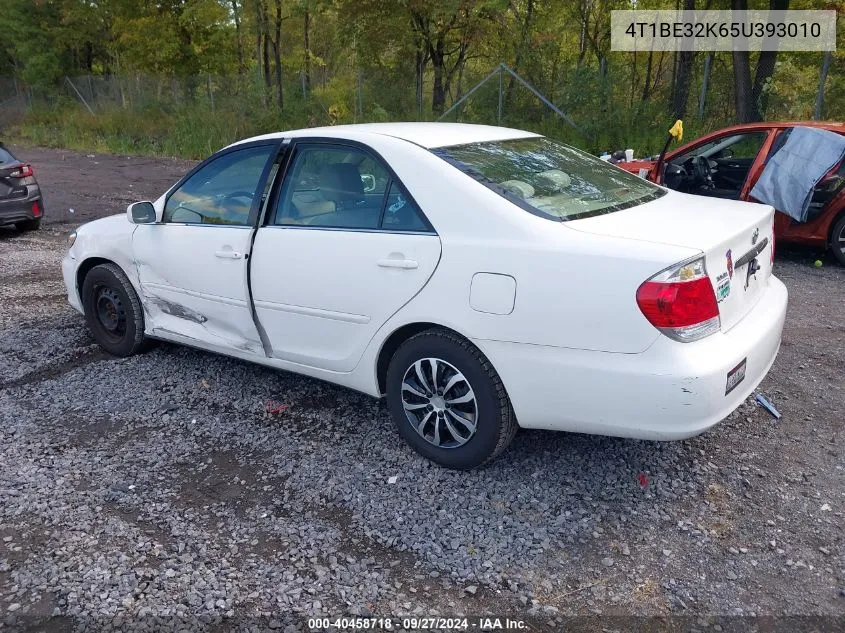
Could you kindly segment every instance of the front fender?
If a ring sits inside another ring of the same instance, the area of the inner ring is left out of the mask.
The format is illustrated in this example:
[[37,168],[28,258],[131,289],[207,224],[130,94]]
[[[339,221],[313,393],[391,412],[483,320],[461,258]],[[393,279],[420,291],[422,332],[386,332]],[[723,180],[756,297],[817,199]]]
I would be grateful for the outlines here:
[[81,283],[85,273],[96,265],[107,261],[118,265],[127,276],[139,297],[141,296],[139,280],[133,254],[132,236],[136,227],[127,220],[124,213],[91,222],[83,225],[77,229],[77,238],[62,262],[63,274],[71,305],[81,311]]

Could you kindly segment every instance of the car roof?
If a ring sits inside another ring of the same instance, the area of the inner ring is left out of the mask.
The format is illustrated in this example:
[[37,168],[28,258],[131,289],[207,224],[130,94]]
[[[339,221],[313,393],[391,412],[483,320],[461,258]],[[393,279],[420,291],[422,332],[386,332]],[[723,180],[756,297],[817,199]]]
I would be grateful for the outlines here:
[[275,138],[318,137],[334,137],[340,139],[365,141],[375,135],[387,136],[402,139],[428,149],[473,143],[541,136],[531,132],[510,128],[482,125],[454,123],[426,122],[396,123],[371,123],[309,128],[273,133],[247,139],[234,144]]
[[826,129],[840,133],[845,133],[845,123],[840,122],[822,121],[793,121],[791,122],[763,122],[740,124],[716,130],[711,133],[731,131],[738,131],[762,129],[779,129],[795,127],[814,127]]

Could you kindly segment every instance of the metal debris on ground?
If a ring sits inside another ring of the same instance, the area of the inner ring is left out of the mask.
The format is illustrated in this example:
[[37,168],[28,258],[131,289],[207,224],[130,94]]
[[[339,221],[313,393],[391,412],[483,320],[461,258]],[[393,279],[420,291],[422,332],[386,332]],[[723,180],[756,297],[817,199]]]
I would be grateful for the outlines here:
[[757,403],[765,409],[776,419],[781,419],[781,413],[776,409],[772,403],[767,400],[764,396],[758,394],[755,399]]

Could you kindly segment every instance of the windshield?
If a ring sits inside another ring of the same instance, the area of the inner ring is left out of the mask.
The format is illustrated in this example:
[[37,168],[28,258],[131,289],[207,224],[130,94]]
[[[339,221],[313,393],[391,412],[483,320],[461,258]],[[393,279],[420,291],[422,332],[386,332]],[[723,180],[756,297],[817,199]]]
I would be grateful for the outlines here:
[[529,212],[558,221],[582,218],[609,213],[647,202],[665,194],[664,190],[638,177],[568,145],[543,137],[532,137],[520,139],[469,144],[435,149],[434,153],[473,178]]

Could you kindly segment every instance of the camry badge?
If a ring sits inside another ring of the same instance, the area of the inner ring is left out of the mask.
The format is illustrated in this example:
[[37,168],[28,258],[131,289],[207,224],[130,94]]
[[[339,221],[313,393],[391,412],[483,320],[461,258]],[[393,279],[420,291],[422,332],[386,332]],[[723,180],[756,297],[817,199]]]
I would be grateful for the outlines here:
[[758,240],[759,234],[759,228],[755,228],[751,238],[751,241],[752,245],[756,244]]
[[733,266],[732,253],[729,249],[726,254],[726,258],[728,274],[732,280],[733,274]]

